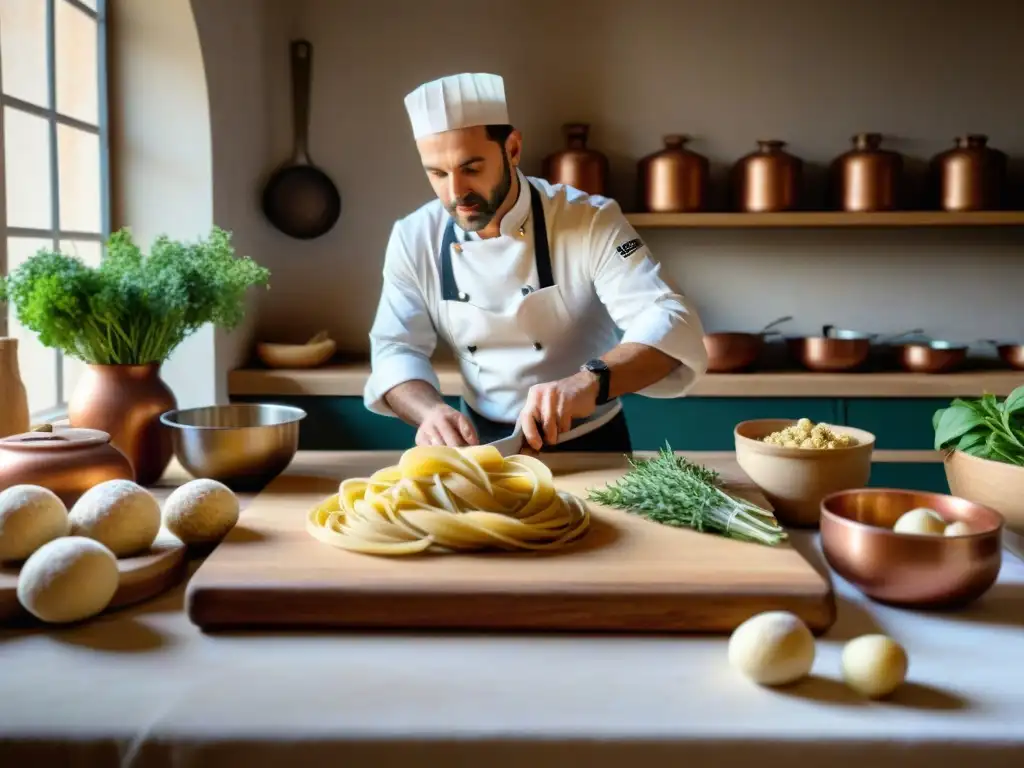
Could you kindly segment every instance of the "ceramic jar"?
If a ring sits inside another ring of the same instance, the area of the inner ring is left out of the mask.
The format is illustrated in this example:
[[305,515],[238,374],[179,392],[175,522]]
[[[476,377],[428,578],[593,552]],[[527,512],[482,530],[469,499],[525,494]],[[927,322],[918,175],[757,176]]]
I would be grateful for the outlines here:
[[21,379],[18,356],[18,338],[0,338],[0,438],[29,430],[29,413],[26,390]]
[[743,212],[773,212],[793,210],[799,206],[803,171],[803,160],[784,151],[785,142],[778,140],[759,140],[757,150],[741,158],[734,165],[732,171],[732,182],[735,208]]
[[590,194],[606,195],[608,172],[608,158],[599,151],[587,147],[589,125],[584,123],[571,123],[563,127],[566,138],[566,148],[544,158],[543,171],[544,178],[553,184],[562,183]]
[[955,139],[956,146],[935,156],[930,163],[930,174],[939,209],[950,211],[995,210],[1003,207],[1007,184],[1008,156],[1001,151],[988,146],[988,137],[982,134],[968,134]]
[[19,484],[33,484],[48,488],[59,496],[69,509],[83,493],[99,483],[114,479],[134,480],[133,469],[127,458],[111,445],[110,436],[102,431],[71,428],[58,428],[53,431],[34,431],[6,437],[0,441],[0,490]]
[[831,169],[835,207],[842,211],[860,212],[896,210],[900,205],[903,159],[899,153],[881,148],[882,136],[878,133],[859,133],[852,138],[853,147],[834,161]]
[[664,148],[641,159],[638,164],[641,197],[645,212],[698,212],[706,209],[709,171],[709,163],[707,158],[684,147],[692,139],[684,135],[668,135],[663,138]]
[[152,485],[163,475],[173,455],[172,434],[160,421],[161,414],[177,408],[176,398],[160,376],[160,366],[156,363],[144,365],[89,365],[79,380],[69,402],[68,413],[71,426],[99,430],[109,434],[113,445],[127,457],[134,469],[136,482],[144,486]]

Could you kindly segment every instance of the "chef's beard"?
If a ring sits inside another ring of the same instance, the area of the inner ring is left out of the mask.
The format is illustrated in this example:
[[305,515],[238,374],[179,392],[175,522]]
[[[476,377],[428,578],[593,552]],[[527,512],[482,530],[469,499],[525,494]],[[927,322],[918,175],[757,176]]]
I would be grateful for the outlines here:
[[[503,169],[502,178],[486,198],[474,192],[470,192],[460,198],[453,200],[447,207],[450,214],[459,221],[461,228],[468,232],[476,232],[486,228],[493,219],[511,191],[512,181],[512,174],[511,167],[507,154],[502,151]],[[460,205],[467,206],[476,204],[477,208],[473,213],[465,217],[460,216],[455,208]]]

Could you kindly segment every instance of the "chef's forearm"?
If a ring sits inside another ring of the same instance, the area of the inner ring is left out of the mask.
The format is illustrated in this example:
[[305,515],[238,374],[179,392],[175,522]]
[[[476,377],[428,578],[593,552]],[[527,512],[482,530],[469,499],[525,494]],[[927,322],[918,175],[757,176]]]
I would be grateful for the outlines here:
[[610,368],[609,389],[609,397],[616,397],[637,392],[650,386],[667,376],[680,365],[680,361],[656,348],[640,343],[627,342],[617,345],[601,358]]
[[444,402],[442,396],[432,385],[425,381],[417,379],[401,383],[389,390],[384,396],[384,401],[401,420],[418,427],[431,409]]

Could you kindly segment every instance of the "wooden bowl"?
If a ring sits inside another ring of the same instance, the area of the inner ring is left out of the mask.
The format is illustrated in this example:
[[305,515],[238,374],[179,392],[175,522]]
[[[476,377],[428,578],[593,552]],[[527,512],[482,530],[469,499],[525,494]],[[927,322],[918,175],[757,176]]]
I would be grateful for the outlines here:
[[995,510],[1005,519],[1007,528],[1015,534],[1024,536],[1024,468],[1005,463],[977,457],[958,451],[953,451],[944,457],[944,469],[951,494]]
[[300,369],[316,367],[328,361],[334,354],[336,350],[336,342],[332,339],[328,338],[301,344],[261,343],[257,344],[257,355],[264,364],[271,368]]
[[[821,542],[824,555],[831,568],[871,599],[888,604],[919,607],[957,607],[977,599],[995,583],[1001,566],[1001,536],[1005,521],[995,510],[956,496],[911,490],[873,488],[848,490],[828,495],[821,502]],[[947,522],[963,521],[977,531],[969,535],[953,537],[896,533],[890,528],[903,513],[919,507],[932,508]]]
[[761,442],[765,436],[797,423],[797,419],[762,419],[741,422],[734,429],[735,450],[738,464],[772,504],[777,518],[782,524],[792,527],[816,527],[819,521],[821,500],[830,493],[865,486],[869,480],[875,437],[872,433],[851,427],[826,424],[835,434],[846,434],[855,439],[856,445],[844,448],[826,449],[787,448]]

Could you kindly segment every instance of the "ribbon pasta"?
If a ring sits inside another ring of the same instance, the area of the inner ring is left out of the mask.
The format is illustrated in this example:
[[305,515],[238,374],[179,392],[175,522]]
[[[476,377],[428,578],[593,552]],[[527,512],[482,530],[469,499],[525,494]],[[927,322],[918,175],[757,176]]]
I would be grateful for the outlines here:
[[307,532],[320,542],[346,550],[375,555],[406,555],[427,552],[465,552],[489,549],[512,550],[549,550],[559,548],[581,536],[590,526],[590,513],[585,503],[576,496],[555,489],[551,471],[541,460],[521,454],[505,458],[492,446],[446,447],[418,446],[405,451],[396,465],[380,469],[368,478],[352,478],[342,481],[337,492],[309,511],[306,522]]

